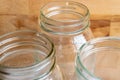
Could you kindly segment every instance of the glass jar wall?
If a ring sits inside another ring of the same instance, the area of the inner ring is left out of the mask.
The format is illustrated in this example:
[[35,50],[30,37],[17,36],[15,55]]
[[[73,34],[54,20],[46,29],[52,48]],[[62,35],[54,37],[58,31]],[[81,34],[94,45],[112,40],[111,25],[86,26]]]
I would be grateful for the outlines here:
[[55,55],[55,49],[53,43],[49,40],[47,36],[38,32],[27,30],[23,30],[21,31],[17,31],[6,34],[0,37],[0,72],[0,80],[63,80],[63,78],[60,70],[58,65],[56,64]]
[[76,53],[79,47],[84,43],[89,40],[93,38],[93,36],[89,27],[90,25],[89,15],[89,11],[87,7],[84,5],[83,4],[71,1],[54,1],[56,2],[51,2],[42,7],[41,11],[40,20],[40,26],[42,30],[42,32],[48,35],[53,41],[55,45],[56,49],[56,55],[57,61],[61,68],[63,72],[66,79],[67,80],[75,80],[74,77],[74,70],[75,72],[74,65],[74,61]]
[[119,80],[120,78],[120,49],[120,37],[101,37],[103,38],[98,38],[90,41],[86,43],[86,44],[81,47],[77,55],[76,60],[76,71],[78,79],[76,80]]

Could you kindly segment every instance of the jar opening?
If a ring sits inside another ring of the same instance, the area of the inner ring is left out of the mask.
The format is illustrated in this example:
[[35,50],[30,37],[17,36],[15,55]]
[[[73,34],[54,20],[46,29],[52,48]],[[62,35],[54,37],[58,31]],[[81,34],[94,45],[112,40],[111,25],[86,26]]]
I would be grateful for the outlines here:
[[[119,51],[120,53],[120,38],[118,37],[107,37],[103,38],[100,38],[92,40],[85,44],[85,45],[81,47],[76,59],[76,69],[79,77],[82,76],[83,80],[85,79],[86,80],[109,80],[107,79],[114,80],[118,80],[120,77],[118,76],[120,73],[119,71],[120,69],[119,65],[120,61],[117,59],[120,55]],[[113,72],[114,70],[114,74]],[[114,76],[111,76],[112,75]]]
[[48,32],[56,34],[76,34],[82,32],[85,28],[89,26],[89,12],[88,8],[84,5],[83,4],[71,1],[57,1],[49,3],[42,7],[41,12],[41,22],[40,22],[42,29],[43,29]]
[[[84,5],[80,3],[72,1],[53,1],[55,2],[50,2],[42,7],[40,12],[41,12],[42,15],[47,18],[53,20],[58,21],[56,20],[64,22],[63,20],[58,20],[60,19],[56,17],[52,18],[54,17],[51,15],[55,15],[61,13],[63,14],[61,15],[60,16],[64,15],[64,12],[65,14],[64,18],[65,17],[66,17],[69,13],[70,14],[72,15],[68,17],[70,17],[74,17],[75,22],[77,19],[77,21],[80,20],[85,17],[89,15],[89,11],[87,7]],[[67,21],[70,21],[69,18],[68,19]],[[75,12],[76,15],[74,15]],[[68,12],[68,14],[66,13]],[[59,17],[61,18],[63,17]]]
[[39,65],[41,64],[42,66],[43,62],[47,61],[53,57],[54,55],[54,47],[52,42],[48,39],[46,35],[33,31],[28,30],[24,30],[22,31],[17,31],[3,35],[4,36],[0,37],[0,49],[1,53],[0,58],[0,68],[2,68],[17,69],[24,68],[33,67],[39,64]]

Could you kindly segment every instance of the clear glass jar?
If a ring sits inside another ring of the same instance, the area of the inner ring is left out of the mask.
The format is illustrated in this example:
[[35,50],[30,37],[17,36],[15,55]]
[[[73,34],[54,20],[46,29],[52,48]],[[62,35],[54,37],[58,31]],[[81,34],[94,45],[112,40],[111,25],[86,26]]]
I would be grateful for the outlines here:
[[51,2],[47,4],[41,8],[40,23],[41,28],[43,33],[48,34],[46,35],[50,36],[54,43],[56,48],[56,53],[58,63],[60,66],[63,72],[66,79],[67,80],[74,80],[73,77],[75,71],[74,66],[74,61],[77,50],[82,44],[89,40],[93,38],[93,36],[89,27],[90,25],[89,15],[89,11],[87,7],[84,5],[83,4],[71,1],[54,1],[56,2]]
[[55,54],[55,49],[53,44],[47,37],[47,36],[38,32],[27,30],[23,30],[21,31],[17,31],[6,34],[0,37],[0,53],[1,51],[0,58],[0,80],[63,80],[63,78],[60,70],[59,67],[56,63]]
[[120,37],[104,37],[100,38],[94,39],[88,42],[81,47],[77,55],[76,60],[76,71],[78,79],[79,80],[119,80],[120,78]]

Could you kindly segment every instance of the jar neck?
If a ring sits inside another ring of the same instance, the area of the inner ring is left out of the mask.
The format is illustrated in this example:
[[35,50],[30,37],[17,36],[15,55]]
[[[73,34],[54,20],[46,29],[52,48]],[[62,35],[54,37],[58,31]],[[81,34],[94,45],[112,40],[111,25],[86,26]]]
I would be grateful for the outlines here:
[[3,80],[37,80],[46,78],[46,76],[50,75],[51,72],[55,65],[55,59],[54,55],[55,53],[53,44],[50,41],[46,36],[46,35],[41,34],[37,32],[31,31],[17,31],[12,33],[11,33],[4,36],[0,37],[0,43],[3,45],[0,45],[1,54],[0,57],[1,57],[0,62],[0,79]]
[[41,23],[41,28],[45,31],[50,33],[62,35],[71,35],[81,33],[88,27],[89,27],[90,22],[89,19],[89,11],[86,6],[85,6],[82,4],[76,2],[68,1],[57,1],[59,2],[55,1],[57,2],[50,3],[45,6],[41,9],[41,20],[40,25]]

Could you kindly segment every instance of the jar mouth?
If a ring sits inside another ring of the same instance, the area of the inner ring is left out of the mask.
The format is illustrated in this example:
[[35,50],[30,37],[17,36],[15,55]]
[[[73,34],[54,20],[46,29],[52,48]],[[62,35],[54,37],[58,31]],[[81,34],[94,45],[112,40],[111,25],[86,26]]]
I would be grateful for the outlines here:
[[43,30],[51,33],[56,34],[64,35],[68,34],[68,35],[81,33],[81,32],[89,26],[89,12],[88,8],[84,5],[80,3],[72,1],[53,1],[55,2],[51,2],[43,6],[40,11],[41,17],[40,15],[41,20],[40,18],[41,22],[40,23]]
[[[119,46],[120,38],[120,37],[103,37],[101,38],[97,38],[89,41],[81,46],[77,54],[76,59],[75,65],[76,67],[76,71],[78,75],[78,76],[82,76],[82,78],[84,78],[86,80],[104,80],[108,79],[107,80],[110,78],[107,79],[106,76],[101,75],[100,73],[101,72],[97,70],[100,68],[102,70],[105,67],[107,66],[108,68],[108,63],[106,62],[109,62],[110,59],[106,59],[106,57],[105,58],[107,61],[106,60],[105,62],[103,57],[102,61],[103,60],[101,63],[103,64],[101,66],[100,63],[100,61],[96,59],[100,58],[101,61],[101,58],[97,55],[98,53],[100,57],[102,55],[106,55],[106,56],[111,57],[113,56],[108,56],[109,55],[115,54],[115,52],[117,57],[118,56],[120,49],[120,44]],[[98,68],[96,69],[96,64],[97,66],[98,67],[98,63],[102,68],[102,69],[100,67]],[[116,49],[116,53],[115,51],[113,54],[113,50],[114,52]],[[107,77],[109,76],[108,74]],[[116,66],[115,64],[114,66]]]
[[[88,6],[86,6],[81,3],[76,2],[72,1],[52,1],[54,2],[50,2],[46,4],[41,8],[40,13],[40,14],[46,18],[47,19],[51,20],[52,21],[56,21],[57,23],[57,20],[53,19],[52,19],[47,16],[46,15],[44,12],[44,11],[47,6],[51,6],[52,4],[52,7],[49,7],[48,8],[51,8],[47,10],[49,11],[54,10],[61,8],[59,6],[61,3],[64,8],[65,10],[66,8],[64,6],[66,5],[67,6],[71,5],[79,7],[84,9],[85,11],[86,12],[82,15],[85,16],[83,17],[78,20],[71,20],[74,22],[79,21],[83,21],[86,16],[90,15],[89,14],[89,9],[86,7]],[[74,9],[74,7],[70,6],[70,7],[67,8],[72,8]],[[79,14],[77,15],[81,15],[79,12],[75,12]],[[55,3],[56,5],[54,8]],[[60,21],[63,22],[65,21]],[[54,4],[54,5],[53,6],[53,4]],[[57,8],[57,6],[58,6],[58,7]],[[58,22],[59,22],[59,21],[58,20]],[[70,20],[70,22],[71,22],[71,21]]]
[[34,69],[34,68],[39,66],[45,64],[45,62],[50,62],[49,60],[53,58],[54,56],[54,46],[50,39],[46,35],[35,31],[29,30],[19,30],[21,31],[17,31],[11,32],[1,36],[0,39],[0,53],[1,51],[0,58],[0,69],[4,71],[4,70],[9,72],[10,71],[19,71]]

